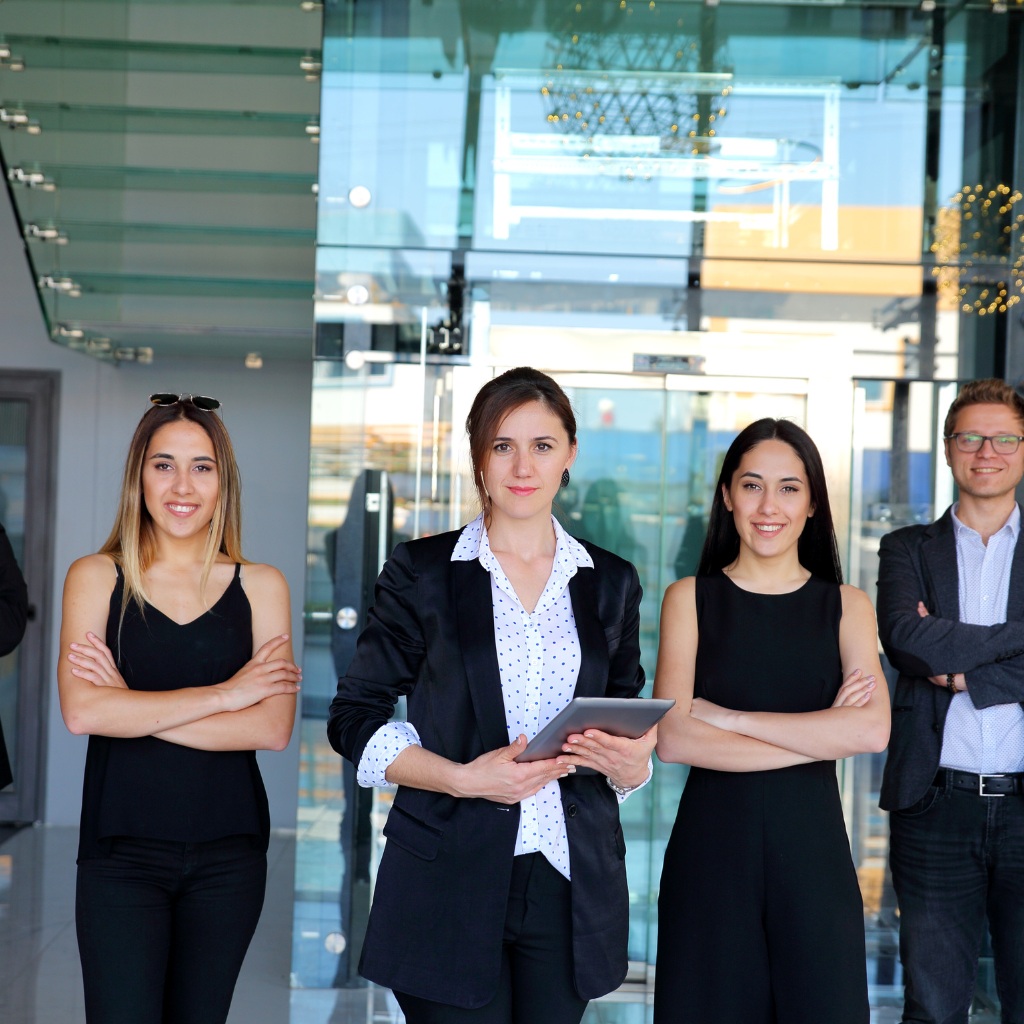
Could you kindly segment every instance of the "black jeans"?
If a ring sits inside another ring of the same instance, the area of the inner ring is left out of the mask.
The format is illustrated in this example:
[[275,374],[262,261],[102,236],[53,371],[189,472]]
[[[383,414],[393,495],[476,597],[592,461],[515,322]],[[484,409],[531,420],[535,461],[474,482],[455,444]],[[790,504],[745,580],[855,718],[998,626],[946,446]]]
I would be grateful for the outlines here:
[[505,926],[501,972],[498,991],[492,1000],[483,1007],[467,1009],[444,1004],[398,992],[394,993],[408,1024],[578,1024],[588,1004],[575,991],[573,975],[571,897],[570,883],[539,853],[515,857]]
[[86,1016],[88,1024],[222,1024],[226,1020],[235,983],[262,909],[266,879],[266,858],[262,841],[257,836],[233,836],[208,842],[189,843],[129,838],[112,839],[109,856],[79,862],[76,901],[76,923],[84,983]]
[[932,788],[915,806],[890,814],[890,863],[900,911],[900,954],[905,976],[905,1003],[903,1021],[907,1024],[966,1024],[974,990],[986,920],[992,936],[997,991],[1002,1005],[1002,1024],[1024,1024],[1024,795],[984,797],[945,785]]

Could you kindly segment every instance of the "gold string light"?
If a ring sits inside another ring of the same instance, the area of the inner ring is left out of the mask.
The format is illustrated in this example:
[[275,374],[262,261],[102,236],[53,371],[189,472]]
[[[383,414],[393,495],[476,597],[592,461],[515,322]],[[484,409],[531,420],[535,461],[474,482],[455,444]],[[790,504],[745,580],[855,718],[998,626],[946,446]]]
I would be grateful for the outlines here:
[[965,185],[938,214],[935,240],[930,248],[937,262],[932,272],[937,279],[940,298],[963,313],[981,316],[1003,313],[1021,301],[1024,282],[1024,198],[1020,191],[1001,183],[991,187],[981,184]]

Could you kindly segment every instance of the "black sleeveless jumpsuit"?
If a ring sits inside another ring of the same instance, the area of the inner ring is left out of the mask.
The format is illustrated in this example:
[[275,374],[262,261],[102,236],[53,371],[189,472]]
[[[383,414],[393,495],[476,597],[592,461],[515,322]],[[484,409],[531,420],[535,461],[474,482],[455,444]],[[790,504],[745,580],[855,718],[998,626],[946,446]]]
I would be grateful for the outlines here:
[[[754,772],[728,772],[691,768],[664,859],[660,893],[655,1024],[869,1024],[863,906],[842,815],[834,760]],[[830,707],[843,680],[838,643],[841,604],[840,587],[813,577],[797,591],[782,595],[759,595],[742,590],[724,575],[696,578],[696,597],[699,635],[694,694],[737,711],[805,712]]]

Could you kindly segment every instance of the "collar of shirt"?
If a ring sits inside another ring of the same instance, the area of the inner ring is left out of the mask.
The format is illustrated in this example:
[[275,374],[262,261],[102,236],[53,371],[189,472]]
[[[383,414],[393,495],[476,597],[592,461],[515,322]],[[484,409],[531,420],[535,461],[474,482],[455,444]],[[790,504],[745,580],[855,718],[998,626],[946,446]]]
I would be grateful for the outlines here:
[[[1015,503],[1011,512],[1003,526],[993,535],[993,537],[1007,530],[1011,539],[1015,545],[1020,531],[1021,518],[1020,507]],[[980,536],[975,530],[962,522],[957,515],[959,504],[958,501],[951,510],[951,514],[954,528],[955,536],[958,541],[971,536],[976,537]]]
[[[550,600],[550,595],[560,594],[579,568],[594,568],[593,559],[580,542],[565,532],[553,514],[551,520],[556,539],[556,547],[551,576],[535,611],[539,609]],[[451,561],[469,561],[478,560],[483,568],[496,580],[507,581],[506,576],[491,548],[482,512],[478,517],[464,527],[451,556]]]

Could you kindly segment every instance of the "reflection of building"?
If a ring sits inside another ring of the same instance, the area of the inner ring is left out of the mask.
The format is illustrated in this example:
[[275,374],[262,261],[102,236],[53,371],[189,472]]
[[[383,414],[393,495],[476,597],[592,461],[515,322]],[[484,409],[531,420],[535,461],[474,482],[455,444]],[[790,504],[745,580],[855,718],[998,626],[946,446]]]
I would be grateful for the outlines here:
[[[323,5],[323,56],[317,15],[274,2],[205,3],[201,36],[177,4],[5,0],[0,69],[4,111],[3,156],[17,217],[0,221],[3,383],[13,369],[54,374],[62,383],[50,406],[53,444],[38,460],[56,495],[26,517],[41,529],[25,550],[39,559],[36,708],[55,661],[60,576],[71,559],[98,545],[110,519],[111,465],[150,390],[208,391],[220,398],[243,462],[247,553],[285,568],[298,604],[305,596],[305,674],[330,691],[333,591],[323,555],[325,534],[346,518],[353,480],[365,469],[386,469],[394,488],[394,528],[410,536],[452,528],[474,511],[461,428],[472,393],[495,369],[530,361],[556,374],[571,391],[582,422],[571,522],[580,523],[588,484],[612,480],[644,575],[644,664],[654,672],[659,596],[693,549],[719,454],[734,432],[756,415],[788,415],[806,424],[825,454],[849,577],[872,591],[879,536],[896,524],[931,516],[953,497],[934,470],[939,416],[960,377],[1024,374],[1020,321],[1011,315],[963,313],[945,286],[966,268],[953,257],[1003,254],[964,244],[964,185],[1018,186],[1021,11],[992,5],[744,3],[581,3],[475,0],[349,0]],[[323,938],[336,930],[336,862],[339,769],[310,714],[292,753],[265,762],[277,824],[305,826],[299,889],[305,945],[293,968],[298,984],[330,985],[338,963]],[[662,770],[653,794],[627,805],[635,962],[646,965],[656,923],[651,909],[666,821],[682,773]],[[848,821],[864,890],[892,940],[882,872],[887,831],[876,809],[877,762],[843,767]],[[26,817],[67,824],[77,820],[78,747],[44,706],[34,762],[42,790]],[[422,329],[442,323],[461,275],[467,350],[447,358]],[[704,373],[634,373],[634,356],[693,357]],[[584,97],[629,130],[577,130],[572,103]],[[92,361],[117,346],[154,348],[153,361]],[[656,16],[659,40],[685,39],[685,59],[649,45]],[[973,263],[979,290],[1000,279],[989,259]],[[243,355],[261,348],[264,371],[243,371]],[[135,16],[82,22],[93,8]],[[314,314],[321,347],[311,356]],[[25,71],[10,69],[21,45]],[[321,83],[303,80],[320,63]]]

